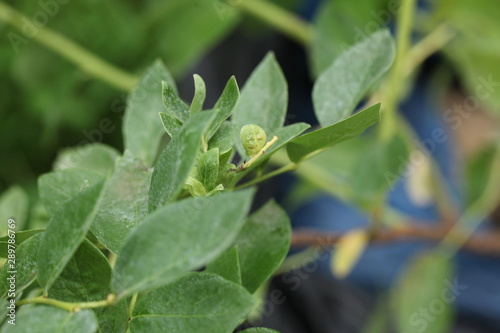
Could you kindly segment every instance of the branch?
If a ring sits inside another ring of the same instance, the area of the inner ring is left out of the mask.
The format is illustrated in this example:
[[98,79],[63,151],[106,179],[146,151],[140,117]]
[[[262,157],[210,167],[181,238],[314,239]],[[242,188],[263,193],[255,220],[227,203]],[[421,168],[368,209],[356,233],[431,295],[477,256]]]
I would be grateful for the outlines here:
[[228,0],[229,4],[250,14],[253,15],[266,23],[280,31],[289,37],[295,40],[304,46],[308,46],[312,43],[313,37],[312,27],[306,22],[297,16],[269,2],[261,0]]
[[[46,27],[38,27],[36,33],[31,37],[56,53],[77,65],[85,72],[115,87],[125,91],[130,91],[136,84],[137,78],[103,60],[76,43],[53,30]],[[8,5],[0,1],[0,20],[11,25],[22,32],[26,22],[32,23],[29,19]]]
[[[496,231],[487,234],[483,233],[470,236],[466,233],[457,231],[453,231],[438,224],[431,226],[418,225],[414,223],[400,228],[381,230],[376,230],[371,233],[371,243],[385,243],[397,241],[403,241],[411,239],[421,239],[433,241],[439,243],[443,238],[448,237],[458,244],[469,250],[483,254],[500,256],[500,232]],[[315,246],[330,247],[336,244],[343,235],[342,233],[325,232],[314,230],[302,230],[293,232],[291,241],[292,247]]]
[[27,304],[45,304],[55,306],[67,310],[71,312],[75,312],[85,309],[103,307],[111,305],[116,301],[116,296],[113,294],[109,294],[106,299],[101,301],[87,302],[74,302],[76,303],[62,301],[48,298],[44,296],[36,297],[22,300],[16,303],[16,306]]

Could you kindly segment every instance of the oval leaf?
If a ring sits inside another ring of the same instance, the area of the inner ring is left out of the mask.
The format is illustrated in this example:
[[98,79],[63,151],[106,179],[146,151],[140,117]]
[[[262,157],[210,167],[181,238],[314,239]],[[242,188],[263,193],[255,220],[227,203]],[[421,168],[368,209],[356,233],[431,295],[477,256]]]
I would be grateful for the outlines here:
[[171,141],[159,157],[153,172],[149,196],[149,212],[153,211],[166,203],[175,199],[179,193],[193,167],[201,149],[202,140],[202,136],[213,118],[214,113],[206,111],[194,115],[187,121],[175,137]]
[[337,58],[329,68],[318,77],[313,88],[313,101],[315,113],[321,126],[329,126],[346,118],[350,115],[367,92],[381,77],[390,67],[394,58],[395,50],[394,43],[389,31],[385,29],[375,33],[365,40],[356,44]]
[[34,333],[47,333],[51,332],[64,333],[94,333],[98,328],[95,316],[91,310],[83,310],[76,312],[70,312],[53,306],[38,305],[20,309],[16,317],[15,325],[5,324],[2,328],[2,333],[13,333],[17,332]]
[[158,152],[161,139],[164,133],[161,123],[158,120],[158,113],[164,110],[163,102],[161,96],[162,86],[161,81],[167,81],[174,87],[176,86],[171,75],[160,60],[154,62],[151,66],[147,68],[140,82],[132,91],[128,98],[123,123],[123,129],[124,145],[134,156],[143,160],[146,165],[151,166],[155,160]]
[[368,128],[376,123],[380,120],[380,104],[376,104],[350,117],[330,126],[308,133],[292,140],[287,146],[287,152],[290,159],[295,162],[311,157],[327,148],[361,134]]
[[40,242],[37,265],[38,277],[41,286],[47,291],[60,274],[79,246],[84,239],[89,229],[95,213],[95,207],[99,197],[102,187],[102,183],[83,190],[61,207],[52,218]]
[[137,333],[156,332],[160,326],[163,332],[204,333],[212,333],[231,332],[243,321],[254,306],[255,302],[250,294],[243,288],[216,275],[207,273],[192,273],[175,282],[159,289],[153,291],[136,304],[130,323],[131,331]]
[[133,231],[121,251],[116,264],[112,283],[113,289],[121,297],[140,291],[160,286],[172,281],[190,270],[198,268],[220,255],[234,240],[244,221],[245,216],[249,209],[253,194],[253,189],[238,192],[224,193],[207,198],[190,198],[167,205],[146,218],[144,222]]

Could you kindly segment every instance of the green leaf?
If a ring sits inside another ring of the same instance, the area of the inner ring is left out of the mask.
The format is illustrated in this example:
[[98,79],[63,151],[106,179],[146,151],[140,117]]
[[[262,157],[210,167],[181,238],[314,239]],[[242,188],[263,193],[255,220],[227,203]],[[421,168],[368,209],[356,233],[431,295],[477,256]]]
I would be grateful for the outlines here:
[[217,258],[208,264],[204,272],[213,273],[219,275],[227,280],[231,281],[240,285],[242,284],[240,266],[239,259],[238,248],[239,247],[235,246],[222,254]]
[[322,7],[317,10],[317,15],[313,20],[314,30],[314,34],[309,56],[314,77],[316,77],[332,64],[335,59],[352,45],[361,40],[364,39],[381,27],[386,26],[393,18],[399,9],[399,2],[388,2],[385,0],[358,0],[354,2],[350,0],[336,0],[334,1],[324,1]]
[[466,201],[465,206],[467,207],[475,202],[485,192],[489,179],[490,171],[494,164],[495,154],[496,150],[498,149],[496,145],[492,145],[485,148],[477,153],[466,161],[465,178],[466,184]]
[[408,162],[409,149],[403,137],[396,134],[389,142],[385,143],[374,140],[367,146],[367,150],[362,154],[353,167],[350,184],[356,199],[360,205],[368,207],[376,203],[376,198],[390,189],[393,184],[398,181]]
[[197,164],[197,169],[198,179],[204,186],[207,191],[211,191],[215,187],[219,169],[219,148],[214,148],[202,154]]
[[160,326],[163,332],[206,333],[212,333],[231,332],[243,321],[254,306],[255,302],[250,294],[243,288],[216,275],[207,273],[190,273],[190,274],[171,284],[151,292],[136,304],[130,323],[131,332],[156,332]]
[[[439,22],[445,22],[451,30],[450,34],[454,37],[443,49],[445,54],[453,64],[453,68],[457,71],[461,78],[463,86],[469,91],[471,102],[465,102],[466,111],[473,113],[478,107],[475,103],[480,103],[486,106],[485,110],[498,116],[500,109],[500,70],[497,65],[500,60],[500,46],[498,42],[500,35],[500,24],[497,13],[500,9],[500,4],[494,0],[487,0],[479,2],[471,0],[453,1],[436,2],[435,20]],[[461,121],[465,121],[461,107],[459,116],[449,118],[460,127]]]
[[259,327],[255,327],[257,328],[252,328],[246,329],[242,331],[239,332],[241,333],[278,333],[280,332],[271,329]]
[[171,139],[175,136],[182,126],[181,122],[175,118],[164,112],[160,112],[159,115],[164,128]]
[[50,216],[56,216],[58,210],[70,200],[76,196],[85,189],[93,186],[103,181],[103,176],[94,171],[83,169],[66,169],[45,174],[38,178],[38,189],[41,200]]
[[27,220],[29,200],[27,193],[22,187],[16,185],[8,188],[0,197],[0,218],[2,222],[0,224],[0,235],[7,235],[8,226],[7,221],[11,218],[15,220],[15,231],[21,231]]
[[232,149],[238,137],[236,126],[232,122],[228,121],[224,121],[220,126],[216,133],[212,136],[208,144],[208,149],[218,148],[220,153],[222,154],[226,153]]
[[[16,239],[15,237],[16,245],[17,246],[18,246],[28,239],[34,235],[44,231],[44,229],[32,229],[34,230],[19,231],[15,233]],[[7,235],[0,238],[0,258],[7,258],[8,252],[9,236]]]
[[201,77],[201,76],[200,76],[196,74],[193,75],[195,86],[195,91],[193,99],[190,108],[190,114],[194,114],[201,111],[202,110],[206,95],[206,87],[205,83]]
[[149,196],[149,211],[152,211],[175,199],[180,192],[195,163],[201,148],[202,140],[202,136],[213,118],[214,114],[210,112],[206,111],[194,115],[186,122],[179,132],[177,136],[173,138],[159,157],[153,172]]
[[125,241],[126,236],[144,219],[148,212],[148,196],[152,172],[138,159],[133,157],[129,151],[125,151],[124,156],[118,160],[114,172],[105,184],[90,230],[95,237],[108,249],[114,253],[118,253]]
[[198,268],[220,255],[234,240],[244,221],[245,216],[249,209],[253,194],[252,189],[238,192],[224,193],[206,198],[190,198],[170,204],[157,210],[132,232],[121,251],[116,264],[112,284],[113,290],[119,293],[121,297],[140,291],[160,286],[172,281],[190,270]]
[[178,120],[183,123],[189,118],[189,108],[182,100],[178,95],[176,90],[174,86],[170,82],[162,81],[162,100],[167,113]]
[[89,229],[95,213],[95,207],[102,189],[102,182],[85,189],[69,200],[56,211],[43,235],[38,253],[37,270],[38,268],[38,280],[46,292],[57,278],[80,245]]
[[375,33],[365,40],[355,45],[338,57],[330,67],[317,78],[313,90],[313,101],[315,113],[320,123],[323,127],[332,125],[348,117],[368,91],[390,67],[394,58],[395,48],[393,40],[388,30],[382,30]]
[[166,67],[159,60],[154,62],[151,66],[147,68],[140,82],[132,91],[127,101],[127,106],[124,117],[123,128],[124,145],[134,156],[143,160],[146,165],[150,166],[154,163],[159,149],[161,138],[164,133],[162,126],[158,120],[158,113],[164,110],[162,99],[160,94],[162,90],[161,82],[166,81],[175,86],[173,79]]
[[22,307],[19,311],[16,317],[15,325],[4,324],[1,331],[3,333],[19,332],[30,333],[47,333],[51,332],[64,333],[94,333],[98,329],[98,325],[95,316],[91,310],[83,310],[76,312],[71,312],[52,306],[39,305],[31,307]]
[[[238,102],[233,113],[232,120],[239,131],[244,125],[251,124],[256,124],[263,128],[266,133],[268,138],[272,138],[282,126],[285,119],[288,100],[288,96],[287,83],[281,69],[276,61],[274,54],[270,52],[266,56],[253,72],[245,84]],[[240,155],[244,156],[245,150],[239,141],[236,146]]]
[[252,293],[264,282],[265,282],[280,265],[288,252],[290,246],[291,232],[290,222],[287,215],[282,208],[272,200],[249,217],[240,232],[235,242],[238,248],[239,262],[240,261],[242,285]]
[[[91,302],[104,300],[110,292],[111,268],[106,257],[102,253],[101,251],[88,241],[84,241],[80,246],[73,257],[68,263],[63,271],[49,290],[49,297],[68,302]],[[127,320],[127,305],[124,300],[113,306],[93,309],[97,319],[100,332],[125,332]]]
[[227,83],[221,95],[214,106],[214,110],[216,111],[216,118],[212,123],[208,131],[207,138],[210,139],[213,137],[218,130],[220,126],[227,122],[224,121],[231,116],[238,101],[240,95],[238,86],[235,78],[232,76]]
[[291,161],[297,162],[303,159],[309,158],[325,149],[341,142],[357,136],[364,132],[368,128],[380,120],[380,104],[376,104],[347,118],[335,124],[306,134],[292,140],[287,146],[288,155]]
[[[433,333],[441,333],[448,332],[452,322],[452,304],[454,299],[459,296],[465,287],[458,284],[456,279],[452,282],[453,269],[449,257],[438,252],[422,253],[415,257],[407,268],[397,284],[391,291],[392,313],[394,317],[398,331],[410,333],[426,332]],[[433,313],[433,320],[430,320],[426,314],[429,312]],[[438,305],[439,313],[433,311]]]
[[115,160],[120,154],[116,149],[107,145],[99,143],[94,143],[74,148],[68,148],[61,151],[58,155],[53,165],[54,170],[60,170],[76,168],[91,170],[96,172],[103,176],[106,176],[111,173],[114,167]]
[[150,46],[155,48],[149,52],[156,54],[161,54],[174,74],[181,75],[185,71],[213,46],[231,31],[236,25],[240,17],[233,7],[223,2],[192,0],[170,0],[166,2],[154,2],[150,4],[144,18],[151,23],[151,27],[147,30],[147,37],[151,42]]
[[6,279],[12,275],[8,271],[15,271],[15,294],[18,295],[36,280],[37,274],[36,264],[37,254],[42,234],[36,234],[19,245],[15,250],[15,257],[14,262],[7,260],[0,272],[0,298],[12,298],[12,295],[9,295],[10,281]]

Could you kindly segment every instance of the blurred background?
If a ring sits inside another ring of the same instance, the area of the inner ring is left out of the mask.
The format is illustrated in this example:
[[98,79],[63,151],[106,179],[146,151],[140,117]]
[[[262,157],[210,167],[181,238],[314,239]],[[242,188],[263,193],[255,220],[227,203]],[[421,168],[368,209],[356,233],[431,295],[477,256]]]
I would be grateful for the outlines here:
[[[47,222],[43,208],[37,199],[36,178],[51,170],[53,161],[62,149],[86,142],[102,142],[122,150],[121,121],[131,83],[156,59],[163,60],[178,82],[181,97],[190,101],[194,92],[192,74],[197,73],[207,82],[206,109],[211,107],[232,74],[241,86],[268,51],[273,51],[288,81],[289,91],[288,123],[303,121],[317,125],[310,96],[315,77],[330,65],[342,51],[382,27],[394,30],[400,4],[398,0],[195,0],[141,1],[52,0],[29,1],[20,0],[0,2],[0,211],[2,219],[14,210],[26,229],[44,226]],[[425,176],[429,163],[437,165],[444,190],[458,212],[462,212],[481,195],[499,137],[500,85],[500,2],[493,0],[429,0],[417,2],[412,30],[413,43],[424,42],[429,52],[416,70],[409,74],[400,111],[419,143],[426,151],[425,160],[412,175],[396,183],[387,196],[387,204],[395,214],[394,219],[410,219],[424,225],[436,224],[443,216],[428,188],[432,185]],[[432,251],[435,241],[406,239],[402,241],[377,243],[368,247],[351,273],[344,279],[335,278],[330,271],[330,248],[311,252],[300,252],[305,246],[294,246],[293,251],[309,259],[302,267],[275,277],[263,294],[267,295],[259,316],[245,326],[259,324],[285,332],[397,332],[392,315],[394,294],[416,296],[400,288],[426,291],[418,277],[430,272],[413,264],[417,254]],[[296,230],[314,229],[317,233],[344,232],[369,225],[370,218],[358,203],[357,194],[349,192],[349,179],[345,173],[369,137],[347,142],[312,160],[311,164],[325,173],[330,181],[322,186],[306,175],[285,175],[262,187],[265,197],[276,197],[288,211]],[[500,252],[463,249],[453,257],[453,270],[444,278],[450,288],[436,294],[437,300],[415,317],[412,332],[500,332]],[[124,75],[122,82],[108,82],[86,70],[84,64],[63,54],[68,45],[60,42],[51,45],[47,29],[72,41]],[[499,208],[484,212],[478,231],[491,236],[490,241],[499,243]],[[314,31],[309,39],[293,32],[294,24]],[[443,129],[447,139],[432,140],[436,129]],[[402,276],[411,270],[414,278],[409,285],[403,283]],[[105,118],[110,121],[107,131],[99,131]],[[281,15],[290,19],[287,26],[280,24]],[[17,28],[11,10],[25,17],[16,16]],[[429,323],[440,322],[441,331]]]

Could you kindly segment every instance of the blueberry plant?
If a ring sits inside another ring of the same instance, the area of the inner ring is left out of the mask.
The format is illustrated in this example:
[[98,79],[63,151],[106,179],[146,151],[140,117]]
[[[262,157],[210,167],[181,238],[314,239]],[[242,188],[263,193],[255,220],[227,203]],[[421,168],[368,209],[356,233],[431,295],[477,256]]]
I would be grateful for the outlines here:
[[[374,86],[391,65],[394,55],[393,41],[388,31],[382,30],[347,51],[317,80],[313,96],[323,128],[306,132],[311,127],[303,122],[284,126],[287,103],[287,83],[272,52],[264,58],[240,92],[235,77],[230,78],[219,99],[211,109],[204,111],[205,85],[201,77],[194,75],[195,95],[188,105],[178,96],[175,84],[166,67],[159,60],[149,67],[129,97],[123,123],[124,149],[123,154],[104,144],[93,144],[63,151],[57,158],[54,171],[40,177],[38,183],[40,197],[50,217],[46,230],[28,230],[17,234],[16,286],[18,314],[16,326],[4,324],[3,331],[27,331],[34,326],[40,332],[124,332],[127,328],[132,332],[232,332],[259,304],[253,295],[282,263],[289,249],[291,232],[288,216],[272,199],[254,211],[250,210],[257,182],[294,168],[304,160],[336,144],[359,135],[379,120],[380,104],[374,104],[352,115],[365,93]],[[272,155],[285,150],[290,160],[288,166],[268,172],[263,167]],[[1,271],[2,309],[9,303],[7,278],[11,269],[6,264]],[[329,72],[341,67],[343,71],[331,76]],[[166,145],[161,143],[166,131],[169,139]],[[8,242],[4,239],[4,256]],[[348,60],[353,66],[344,66]]]
[[[396,27],[396,44],[388,30],[380,29],[348,47],[340,47],[343,33],[331,25],[331,14],[336,12],[338,2],[329,2],[316,20],[314,39],[301,23],[288,18],[296,30],[271,20],[284,15],[261,15],[308,47],[311,54],[311,68],[316,78],[312,93],[314,111],[320,125],[317,129],[305,123],[284,124],[288,100],[287,82],[273,54],[267,54],[240,90],[235,77],[230,78],[216,103],[209,110],[205,109],[206,85],[200,75],[194,75],[194,96],[189,104],[180,98],[172,75],[160,60],[148,67],[129,95],[122,123],[123,153],[106,144],[97,143],[66,149],[57,156],[53,171],[38,178],[38,191],[43,210],[50,219],[46,227],[24,230],[0,238],[0,257],[7,259],[0,272],[0,310],[1,332],[63,332],[80,333],[103,332],[232,332],[259,310],[262,291],[273,275],[295,266],[292,258],[285,259],[290,248],[291,234],[290,222],[284,210],[273,199],[257,207],[253,203],[259,183],[291,170],[327,191],[363,209],[371,218],[371,229],[348,232],[337,240],[331,269],[340,278],[348,273],[367,244],[376,237],[393,212],[385,206],[386,194],[402,173],[412,146],[413,134],[395,113],[413,70],[441,44],[450,41],[449,31],[439,26],[434,32],[432,43],[425,39],[410,52],[409,45],[413,1],[403,1]],[[409,267],[392,296],[397,327],[402,331],[416,332],[407,319],[442,290],[443,281],[453,273],[449,258],[469,234],[456,231],[445,237],[438,251],[420,256]],[[473,176],[469,208],[456,225],[474,224],[492,210],[498,200],[500,150],[496,145],[470,167],[482,170],[481,177]],[[453,218],[433,164],[429,162],[432,171],[423,178],[433,181],[436,200],[444,218]],[[102,71],[90,70],[116,86],[128,86],[135,80],[128,76],[110,78]],[[451,311],[448,305],[439,320],[431,323],[435,332],[445,332]],[[23,20],[13,14],[5,18],[9,8],[0,2],[0,18],[14,25]],[[22,201],[22,194],[13,190],[0,201],[0,206]],[[249,8],[260,1],[230,1],[238,8]],[[47,42],[51,35],[43,32],[38,38],[57,51],[57,44]],[[426,285],[425,289],[413,288],[414,277],[419,275]],[[252,328],[242,331],[250,333],[276,332],[266,328]],[[377,130],[367,130],[381,120],[381,106],[384,116]],[[98,62],[88,54],[85,59],[91,64]]]

